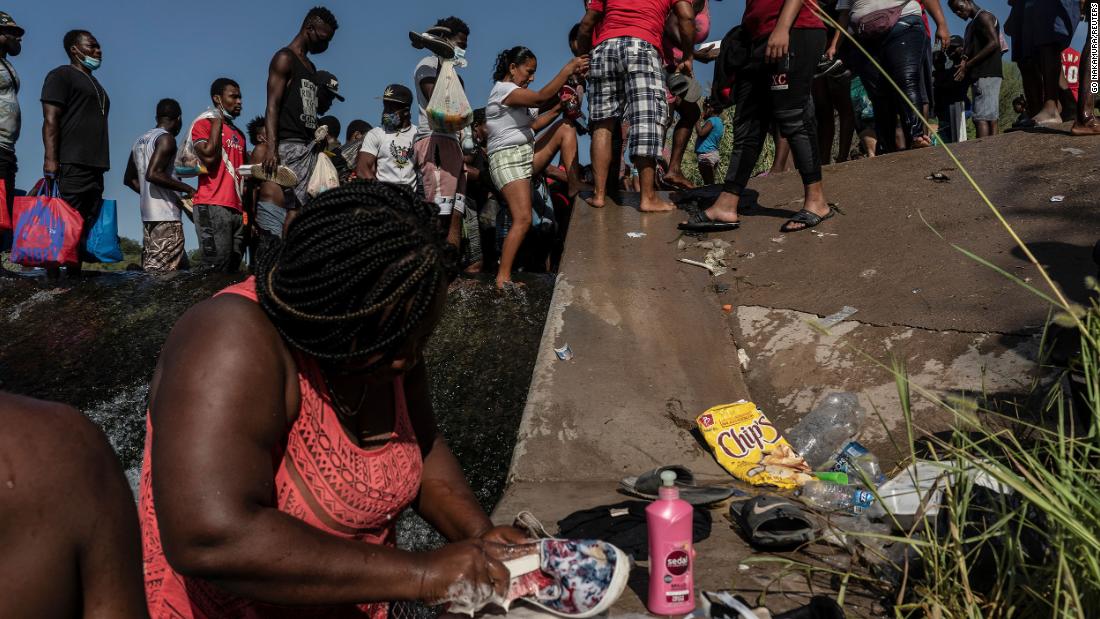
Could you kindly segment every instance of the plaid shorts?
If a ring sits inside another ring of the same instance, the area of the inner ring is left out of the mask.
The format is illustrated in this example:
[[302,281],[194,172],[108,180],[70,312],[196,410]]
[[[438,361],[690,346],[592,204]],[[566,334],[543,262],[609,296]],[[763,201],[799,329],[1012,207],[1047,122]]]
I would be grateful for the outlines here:
[[529,144],[507,147],[489,154],[490,172],[491,178],[498,190],[502,190],[509,184],[519,180],[530,179],[533,174],[533,157],[534,153],[533,146]]
[[627,142],[627,149],[633,158],[658,158],[664,145],[664,132],[669,119],[669,110],[666,94],[665,75],[658,50],[648,42],[633,37],[621,37],[602,42],[592,53],[589,78],[590,89],[588,93],[591,121],[596,122],[621,117],[630,124],[631,129]]

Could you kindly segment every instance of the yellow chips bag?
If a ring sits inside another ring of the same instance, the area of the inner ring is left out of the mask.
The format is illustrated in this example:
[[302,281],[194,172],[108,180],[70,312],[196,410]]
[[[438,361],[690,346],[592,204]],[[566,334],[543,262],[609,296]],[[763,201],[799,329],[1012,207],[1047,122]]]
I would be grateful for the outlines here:
[[732,475],[753,485],[760,486],[768,485],[786,489],[793,489],[812,479],[810,468],[783,437],[762,412],[750,401],[713,407],[696,418],[696,423],[719,463]]

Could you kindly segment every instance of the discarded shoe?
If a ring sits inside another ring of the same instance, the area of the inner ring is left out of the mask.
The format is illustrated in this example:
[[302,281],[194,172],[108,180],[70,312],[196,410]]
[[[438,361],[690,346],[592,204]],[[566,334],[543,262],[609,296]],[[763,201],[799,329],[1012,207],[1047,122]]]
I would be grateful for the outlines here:
[[761,495],[746,501],[732,504],[729,509],[730,518],[740,526],[746,538],[754,548],[765,550],[792,548],[812,541],[814,537],[814,527],[801,508],[792,501],[773,495]]
[[279,165],[274,174],[269,174],[264,170],[262,165],[255,164],[253,165],[246,165],[238,167],[238,174],[243,178],[251,178],[259,180],[273,182],[281,187],[288,188],[296,186],[298,182],[298,176],[288,167],[283,165]]
[[679,490],[680,498],[693,505],[707,505],[722,501],[734,495],[739,492],[732,488],[696,486],[694,475],[691,470],[686,467],[678,465],[670,465],[649,471],[637,477],[626,477],[620,481],[620,488],[628,494],[656,501],[658,497],[658,490],[661,484],[660,474],[665,471],[672,471],[676,473],[677,479],[676,485]]
[[576,540],[546,539],[535,543],[538,553],[504,563],[511,573],[512,583],[508,601],[520,600],[560,617],[583,619],[604,613],[618,600],[627,585],[630,569],[630,560],[624,552],[611,544],[596,540]]

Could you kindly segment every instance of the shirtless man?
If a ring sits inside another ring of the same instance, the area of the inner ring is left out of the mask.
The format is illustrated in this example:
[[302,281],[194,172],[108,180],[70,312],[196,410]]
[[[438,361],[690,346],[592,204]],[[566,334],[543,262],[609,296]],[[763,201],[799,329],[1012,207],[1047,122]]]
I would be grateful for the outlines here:
[[63,405],[0,393],[0,422],[6,430],[0,434],[0,575],[0,616],[7,618],[34,618],[135,619],[148,617],[143,588],[139,525],[133,495],[114,453],[99,428],[77,411]]

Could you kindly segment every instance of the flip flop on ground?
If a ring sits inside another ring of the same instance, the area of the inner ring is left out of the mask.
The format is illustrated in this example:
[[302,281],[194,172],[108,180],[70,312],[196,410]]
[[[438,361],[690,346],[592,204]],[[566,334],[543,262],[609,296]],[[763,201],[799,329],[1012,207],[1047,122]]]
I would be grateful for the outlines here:
[[678,229],[682,231],[700,233],[732,231],[740,228],[740,222],[729,222],[714,220],[710,219],[705,210],[700,210],[691,215],[688,221],[679,224]]
[[659,489],[662,484],[660,476],[664,471],[673,471],[677,476],[676,483],[681,499],[693,505],[707,505],[723,501],[740,492],[733,488],[696,486],[693,472],[686,467],[679,465],[670,465],[651,470],[636,477],[626,477],[620,481],[620,487],[625,493],[651,500],[657,500],[659,496]]
[[[822,216],[805,209],[801,210],[784,223],[780,230],[781,232],[786,233],[801,231],[813,228],[836,215],[839,210],[835,205],[830,203],[828,206],[830,210],[826,215]],[[802,227],[793,227],[792,224],[802,224]]]

